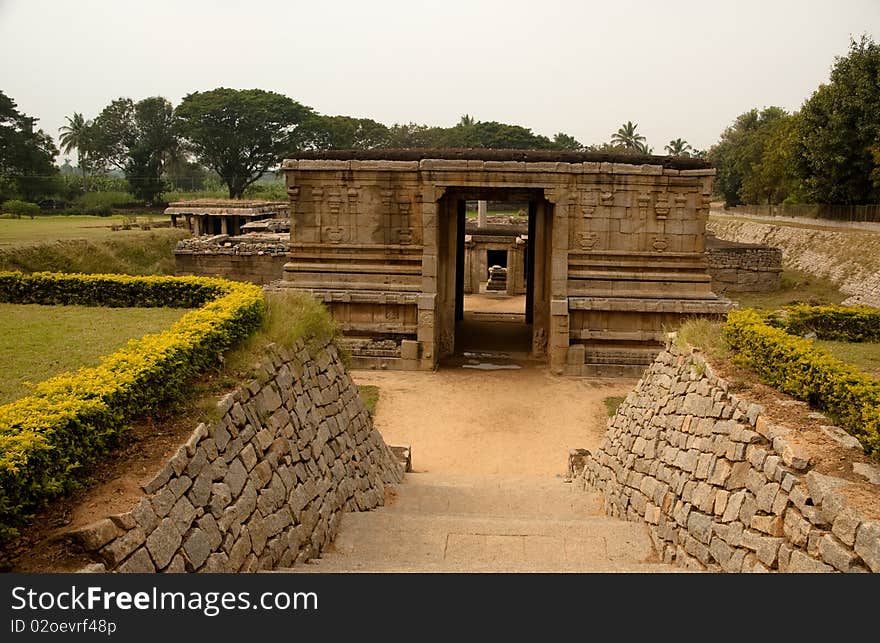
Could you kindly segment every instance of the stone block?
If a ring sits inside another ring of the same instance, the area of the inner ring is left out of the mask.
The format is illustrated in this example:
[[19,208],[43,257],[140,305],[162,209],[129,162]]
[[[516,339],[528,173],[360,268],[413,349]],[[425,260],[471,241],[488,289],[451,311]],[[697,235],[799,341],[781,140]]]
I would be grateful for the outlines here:
[[122,530],[108,518],[105,518],[74,531],[70,532],[69,536],[86,551],[96,551],[121,534]]
[[830,573],[835,571],[833,567],[813,558],[798,550],[791,551],[791,554],[787,569],[788,573]]
[[867,521],[860,524],[857,530],[854,548],[857,553],[872,572],[876,573],[880,573],[880,522],[874,521]]
[[192,571],[197,570],[206,560],[212,550],[211,541],[207,534],[199,528],[194,528],[187,536],[183,543],[183,550],[189,563],[188,568]]
[[149,555],[144,547],[140,547],[124,562],[115,570],[119,573],[154,573],[156,569]]
[[181,535],[173,519],[169,518],[164,518],[146,540],[146,546],[154,563],[158,569],[162,569],[169,563],[179,547],[181,543]]

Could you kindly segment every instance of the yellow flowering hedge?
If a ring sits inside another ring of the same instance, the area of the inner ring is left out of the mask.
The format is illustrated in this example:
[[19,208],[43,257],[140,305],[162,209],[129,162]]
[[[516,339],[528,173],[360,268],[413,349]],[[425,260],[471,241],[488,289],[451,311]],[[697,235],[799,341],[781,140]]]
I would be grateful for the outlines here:
[[200,307],[191,311],[164,332],[129,341],[125,347],[103,359],[99,366],[62,374],[38,384],[31,395],[0,407],[0,538],[12,534],[16,525],[43,502],[73,486],[76,470],[105,454],[131,418],[150,413],[166,401],[182,396],[186,380],[218,361],[224,351],[259,327],[265,313],[265,302],[260,286],[202,277],[135,277],[119,275],[93,275],[0,273],[0,301],[11,303],[80,304],[103,306],[133,306]]
[[843,428],[860,440],[866,451],[876,457],[880,456],[880,381],[861,372],[857,368],[834,357],[826,351],[815,346],[812,340],[797,337],[767,323],[767,318],[750,309],[729,311],[723,331],[724,339],[736,354],[736,359],[751,367],[766,383],[824,410]]

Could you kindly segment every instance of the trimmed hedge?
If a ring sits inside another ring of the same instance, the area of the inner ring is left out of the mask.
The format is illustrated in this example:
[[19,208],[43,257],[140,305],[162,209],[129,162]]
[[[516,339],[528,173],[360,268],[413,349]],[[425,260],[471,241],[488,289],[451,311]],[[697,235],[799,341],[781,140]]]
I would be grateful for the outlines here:
[[880,342],[880,309],[864,306],[815,306],[800,304],[785,308],[785,314],[774,322],[792,334],[802,336],[810,332],[814,332],[819,339],[853,342]]
[[154,411],[161,405],[183,395],[186,380],[219,361],[223,352],[260,326],[266,309],[262,289],[255,285],[201,277],[133,277],[118,275],[93,275],[0,273],[0,301],[14,303],[79,304],[129,306],[201,307],[186,314],[167,331],[130,341],[125,347],[105,358],[99,366],[61,374],[37,385],[32,395],[0,407],[0,538],[16,533],[14,528],[36,508],[74,485],[77,470],[106,454],[131,419]]
[[880,381],[863,373],[853,366],[835,358],[825,350],[816,347],[812,341],[791,335],[767,323],[766,319],[752,309],[730,311],[723,332],[724,339],[736,354],[736,359],[747,364],[768,384],[799,399],[807,401],[829,413],[840,426],[859,439],[866,451],[875,457],[880,456]]

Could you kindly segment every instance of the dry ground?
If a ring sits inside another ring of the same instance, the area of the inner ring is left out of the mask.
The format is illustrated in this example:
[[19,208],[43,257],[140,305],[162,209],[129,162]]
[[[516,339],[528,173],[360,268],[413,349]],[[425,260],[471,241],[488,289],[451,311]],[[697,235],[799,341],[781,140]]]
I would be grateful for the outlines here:
[[385,371],[353,371],[352,376],[358,384],[378,386],[380,393],[374,422],[388,445],[408,444],[412,446],[414,470],[421,472],[517,475],[553,475],[566,473],[568,452],[575,448],[597,449],[604,434],[607,414],[603,398],[628,394],[635,384],[634,380],[595,380],[553,377],[544,366],[526,366],[517,370],[482,371],[460,368],[441,368],[436,373]]

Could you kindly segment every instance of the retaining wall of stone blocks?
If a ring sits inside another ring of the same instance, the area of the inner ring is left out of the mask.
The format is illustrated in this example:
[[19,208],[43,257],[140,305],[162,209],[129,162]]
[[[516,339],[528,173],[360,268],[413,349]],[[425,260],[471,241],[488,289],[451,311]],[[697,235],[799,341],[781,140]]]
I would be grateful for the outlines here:
[[782,250],[768,246],[739,244],[733,245],[707,248],[707,256],[713,291],[717,293],[754,292],[771,292],[779,289],[781,284],[782,262]]
[[317,556],[334,537],[343,511],[368,510],[384,503],[384,485],[402,480],[402,468],[375,428],[333,343],[309,350],[302,341],[291,350],[270,346],[254,380],[222,398],[218,405],[219,420],[200,425],[154,477],[142,487],[145,494],[129,512],[108,517],[72,533],[72,537],[107,570],[121,572],[250,572],[290,566]]
[[[850,469],[845,459],[831,472],[820,473],[815,465],[823,451],[822,440],[770,421],[761,406],[737,397],[700,354],[682,351],[671,344],[660,354],[610,420],[602,445],[595,454],[586,455],[577,479],[586,487],[602,492],[608,514],[649,524],[655,545],[665,562],[675,562],[688,568],[721,572],[880,572],[880,470],[861,453]],[[836,436],[835,448],[861,449],[846,434]]]

